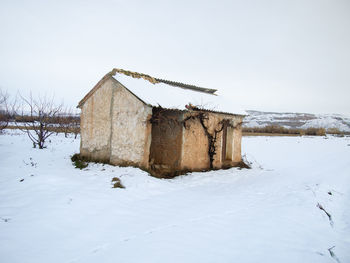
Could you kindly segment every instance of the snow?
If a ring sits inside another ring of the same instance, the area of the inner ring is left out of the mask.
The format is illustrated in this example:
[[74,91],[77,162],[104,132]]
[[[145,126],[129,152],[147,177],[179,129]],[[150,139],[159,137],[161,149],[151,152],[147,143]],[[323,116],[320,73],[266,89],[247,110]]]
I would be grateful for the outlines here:
[[[24,134],[14,130],[0,136],[0,262],[54,262],[262,262],[325,262],[350,262],[350,137],[243,137],[243,152],[253,164],[253,169],[233,169],[190,174],[169,180],[152,178],[141,170],[129,167],[124,168],[92,163],[84,170],[73,168],[69,157],[79,150],[79,139],[67,138],[61,135],[51,137],[47,150],[32,149],[32,144]],[[111,178],[119,176],[126,189],[112,188]],[[317,207],[318,202],[332,217],[332,224],[325,212]],[[330,247],[335,257],[330,257]]]
[[327,116],[320,116],[316,119],[311,120],[305,123],[301,128],[311,128],[309,127],[318,128],[325,128],[323,127],[330,128],[335,128],[341,130],[339,131],[344,131],[349,132],[350,130],[350,122],[347,123],[341,119],[337,118],[332,117],[334,116],[329,116],[325,115]]
[[238,104],[219,95],[214,95],[176,87],[163,83],[159,83],[153,84],[148,81],[141,78],[140,79],[127,76],[123,74],[117,74],[113,77],[124,85],[129,90],[147,104],[154,106],[160,106],[164,108],[173,109],[186,110],[185,105],[191,104],[209,110],[227,113],[245,115],[246,113]]

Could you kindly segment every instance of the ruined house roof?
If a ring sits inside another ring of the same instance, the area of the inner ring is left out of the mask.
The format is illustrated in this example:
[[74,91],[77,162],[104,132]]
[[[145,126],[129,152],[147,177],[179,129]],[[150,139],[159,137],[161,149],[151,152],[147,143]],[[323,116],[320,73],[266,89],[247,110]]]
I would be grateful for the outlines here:
[[140,79],[141,78],[148,81],[153,84],[160,83],[164,83],[172,86],[177,87],[184,89],[188,89],[200,92],[204,92],[206,93],[213,94],[218,90],[214,89],[211,89],[200,87],[194,85],[186,84],[179,82],[178,82],[167,80],[156,78],[150,76],[142,73],[134,72],[121,69],[114,68],[111,72],[110,74],[114,76],[117,73],[123,74],[127,76],[131,76],[131,77]]
[[245,115],[246,112],[238,108],[233,102],[215,94],[216,90],[214,89],[209,89],[172,81],[155,78],[145,74],[118,69],[114,69],[104,76],[97,84],[79,103],[78,107],[81,107],[88,98],[108,79],[112,77],[120,83],[146,104],[155,107],[159,107],[171,109],[184,110],[188,109],[187,105],[191,105],[201,109],[217,112],[241,115]]

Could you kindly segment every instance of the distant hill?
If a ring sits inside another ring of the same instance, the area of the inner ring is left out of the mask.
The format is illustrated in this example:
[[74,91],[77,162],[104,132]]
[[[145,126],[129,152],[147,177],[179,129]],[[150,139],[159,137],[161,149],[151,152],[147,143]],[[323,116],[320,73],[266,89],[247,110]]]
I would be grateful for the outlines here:
[[339,114],[320,114],[298,113],[288,113],[266,112],[249,110],[245,110],[249,115],[244,118],[244,122],[243,127],[263,127],[271,125],[276,125],[281,126],[287,128],[307,129],[308,128],[326,128],[324,129],[334,128],[338,129],[343,132],[350,132],[350,116]]

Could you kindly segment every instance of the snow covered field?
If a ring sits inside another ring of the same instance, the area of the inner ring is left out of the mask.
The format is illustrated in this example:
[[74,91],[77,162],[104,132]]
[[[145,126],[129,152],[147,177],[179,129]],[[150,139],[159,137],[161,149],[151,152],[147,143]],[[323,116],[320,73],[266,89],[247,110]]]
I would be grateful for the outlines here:
[[[232,169],[202,173],[194,173],[169,180],[156,179],[135,168],[122,168],[99,164],[91,164],[84,170],[74,169],[69,156],[79,151],[79,141],[59,135],[51,137],[52,141],[45,150],[34,149],[26,136],[17,131],[9,131],[4,135],[0,135],[0,261],[5,263],[48,262],[177,262],[350,262],[350,137],[243,137],[243,150],[249,161],[253,162],[253,169],[247,170]],[[111,178],[118,176],[127,189],[112,188]]]

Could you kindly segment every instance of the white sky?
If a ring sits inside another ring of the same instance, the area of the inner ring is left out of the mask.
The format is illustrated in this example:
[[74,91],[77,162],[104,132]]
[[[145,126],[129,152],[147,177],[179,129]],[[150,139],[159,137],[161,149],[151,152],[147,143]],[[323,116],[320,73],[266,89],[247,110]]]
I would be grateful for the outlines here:
[[246,109],[319,113],[339,113],[350,114],[350,1],[331,0],[249,1],[116,1],[111,0],[91,1],[32,1],[0,0],[0,87],[13,95],[19,90],[24,96],[31,91],[35,94],[55,94],[56,100],[63,100],[65,104],[75,106],[103,75],[114,67],[141,72],[157,77],[216,89],[235,103],[239,103]]

